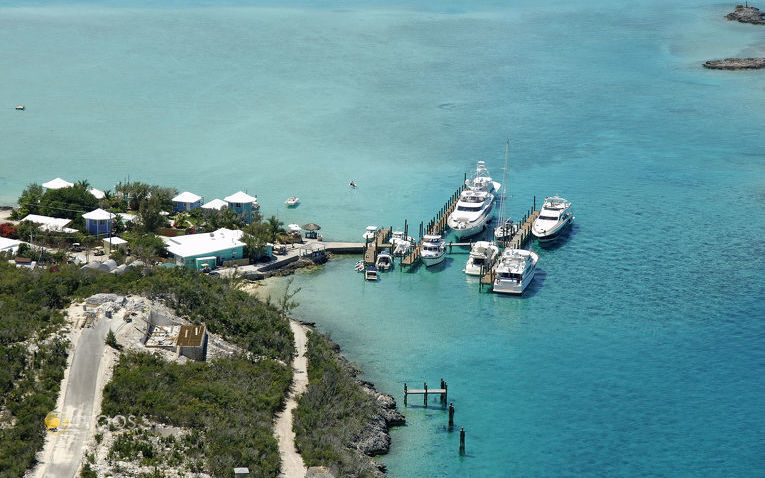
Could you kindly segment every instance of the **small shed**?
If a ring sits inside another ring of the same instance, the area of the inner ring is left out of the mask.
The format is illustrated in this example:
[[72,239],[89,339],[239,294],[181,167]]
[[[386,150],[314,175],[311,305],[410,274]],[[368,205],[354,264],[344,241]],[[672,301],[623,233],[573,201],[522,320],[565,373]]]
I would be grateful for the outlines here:
[[194,360],[200,361],[204,361],[206,357],[206,351],[207,337],[205,325],[185,325],[180,327],[176,344],[177,346],[177,355],[180,356],[182,355]]
[[118,237],[114,236],[115,237],[108,237],[103,239],[104,247],[106,248],[110,248],[111,250],[118,249],[126,253],[128,246],[128,241]]

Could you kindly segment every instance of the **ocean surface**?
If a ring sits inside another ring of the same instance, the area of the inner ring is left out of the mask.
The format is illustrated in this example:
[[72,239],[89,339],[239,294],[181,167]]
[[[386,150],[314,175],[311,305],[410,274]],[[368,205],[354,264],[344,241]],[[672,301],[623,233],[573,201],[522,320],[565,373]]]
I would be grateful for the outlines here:
[[[5,1],[0,13],[0,203],[12,203],[26,184],[55,178],[84,179],[103,190],[128,177],[220,198],[241,189],[257,195],[265,213],[288,223],[318,222],[326,239],[357,241],[368,224],[411,228],[430,218],[481,159],[498,180],[502,177],[505,138],[510,137],[509,212],[517,218],[546,195],[560,194],[573,202],[577,221],[567,239],[554,249],[541,249],[538,274],[523,299],[487,294],[461,272],[468,255],[454,252],[442,267],[385,273],[378,283],[366,283],[352,269],[357,257],[334,259],[319,271],[296,274],[298,315],[331,335],[371,381],[403,403],[403,382],[419,387],[447,380],[457,428],[466,428],[467,455],[458,455],[458,432],[446,430],[447,414],[435,398],[426,409],[417,397],[404,410],[408,425],[394,431],[391,453],[384,458],[391,477],[618,476],[765,476],[765,198],[765,73],[705,71],[702,61],[735,56],[765,56],[765,28],[725,21],[734,4],[700,1],[403,2],[161,2]],[[300,207],[289,211],[281,203],[292,194],[301,197]]]

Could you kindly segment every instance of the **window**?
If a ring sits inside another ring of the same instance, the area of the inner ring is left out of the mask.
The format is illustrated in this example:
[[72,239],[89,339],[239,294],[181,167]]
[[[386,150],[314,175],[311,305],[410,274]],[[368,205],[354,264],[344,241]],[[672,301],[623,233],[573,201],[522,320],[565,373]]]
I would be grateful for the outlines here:
[[557,217],[551,216],[541,216],[540,214],[539,219],[542,220],[546,220],[557,221],[558,219]]
[[242,208],[242,203],[234,203],[234,207],[238,208]]

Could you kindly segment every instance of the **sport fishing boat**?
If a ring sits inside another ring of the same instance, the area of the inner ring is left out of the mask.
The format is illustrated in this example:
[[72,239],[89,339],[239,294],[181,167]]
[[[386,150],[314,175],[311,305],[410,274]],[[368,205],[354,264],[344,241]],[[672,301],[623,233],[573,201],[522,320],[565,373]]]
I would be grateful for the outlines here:
[[550,242],[554,241],[566,230],[573,220],[574,217],[570,209],[572,207],[570,202],[558,196],[546,197],[539,215],[532,225],[532,234],[541,242]]
[[376,268],[380,271],[386,271],[391,269],[393,264],[393,258],[391,254],[384,251],[379,253],[377,259],[375,263]]
[[477,276],[488,271],[496,259],[499,253],[499,248],[493,242],[485,241],[477,241],[472,245],[464,272],[469,275],[473,275]]
[[476,189],[491,193],[499,190],[501,186],[500,183],[493,181],[485,165],[485,161],[478,161],[476,169],[472,178],[467,179],[465,182],[468,189]]
[[374,240],[378,230],[378,226],[367,226],[365,232],[361,237],[367,241],[372,241]]
[[480,189],[472,188],[468,188],[461,193],[455,208],[447,219],[447,224],[454,232],[457,238],[461,238],[471,236],[480,232],[484,229],[493,205],[494,199],[493,194]]
[[446,254],[445,243],[440,235],[424,235],[423,240],[421,254],[422,261],[425,263],[426,267],[432,266],[443,262]]
[[536,265],[538,261],[538,255],[532,251],[520,249],[513,249],[509,248],[504,251],[499,263],[496,268],[496,273],[493,285],[493,291],[499,293],[515,294],[518,295],[522,294],[528,285],[533,279],[535,272]]

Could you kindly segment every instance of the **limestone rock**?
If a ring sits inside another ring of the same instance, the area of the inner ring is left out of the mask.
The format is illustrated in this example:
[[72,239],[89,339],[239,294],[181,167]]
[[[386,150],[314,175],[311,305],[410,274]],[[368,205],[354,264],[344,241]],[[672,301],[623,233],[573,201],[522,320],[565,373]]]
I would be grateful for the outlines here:
[[765,25],[765,14],[760,11],[759,9],[754,7],[741,5],[739,3],[736,7],[734,12],[729,13],[726,17],[729,20],[734,20],[742,23],[761,24]]
[[709,69],[732,70],[760,69],[765,68],[765,58],[728,58],[723,60],[711,60],[704,63],[703,66]]

